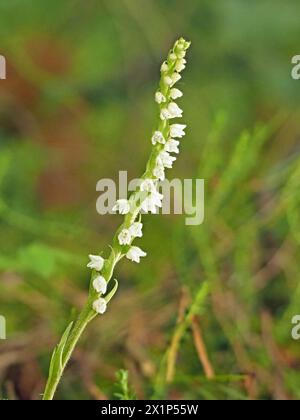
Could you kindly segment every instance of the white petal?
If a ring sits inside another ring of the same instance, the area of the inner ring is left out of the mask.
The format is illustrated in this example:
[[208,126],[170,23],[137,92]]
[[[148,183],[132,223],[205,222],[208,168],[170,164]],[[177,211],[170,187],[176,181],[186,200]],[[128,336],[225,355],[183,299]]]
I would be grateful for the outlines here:
[[105,260],[100,256],[96,255],[89,255],[90,261],[87,265],[87,267],[93,269],[97,271],[101,271],[103,267],[104,263]]
[[107,290],[107,283],[104,277],[102,276],[97,276],[93,281],[93,287],[97,293],[105,294]]
[[124,199],[119,199],[115,205],[114,206],[112,210],[112,211],[117,212],[120,214],[124,215],[129,213],[130,211],[130,205],[128,200]]
[[170,153],[179,153],[179,149],[178,146],[180,143],[179,141],[172,139],[170,139],[166,144],[164,150]]
[[135,222],[130,226],[129,231],[132,237],[142,237],[143,235],[142,230],[143,224],[138,222]]
[[102,314],[106,311],[107,307],[107,303],[105,299],[101,298],[99,298],[99,299],[93,302],[93,307],[94,311],[100,314]]
[[173,73],[171,77],[172,83],[171,85],[173,85],[178,82],[181,78],[181,75],[179,73],[175,72],[176,73]]
[[171,102],[168,106],[168,111],[172,118],[178,118],[182,117],[182,113],[183,113],[182,109],[174,102]]
[[166,141],[163,135],[160,131],[155,131],[153,134],[152,138],[151,140],[153,145],[157,144],[155,143],[165,144]]
[[175,100],[183,96],[183,94],[180,90],[176,88],[172,88],[170,91],[170,95],[173,100]]
[[132,239],[130,231],[128,229],[124,229],[119,233],[118,238],[118,240],[120,245],[129,245]]
[[132,246],[127,253],[126,256],[128,259],[134,262],[139,263],[141,257],[145,257],[147,255],[143,250],[138,247],[134,246]]
[[162,63],[161,68],[161,72],[167,72],[169,69],[167,62],[166,61]]
[[153,171],[153,175],[157,178],[162,181],[165,179],[165,175],[164,168],[162,165],[157,164]]
[[186,125],[182,124],[174,124],[170,126],[170,136],[173,138],[181,138],[185,135],[185,131]]
[[159,104],[164,103],[162,102],[166,102],[166,98],[165,97],[162,93],[158,91],[157,93],[156,91],[155,97],[155,101]]
[[160,116],[161,120],[166,120],[172,118],[172,115],[167,108],[163,108],[161,111]]
[[174,84],[173,78],[169,76],[165,76],[164,79],[164,83],[168,86],[170,86]]

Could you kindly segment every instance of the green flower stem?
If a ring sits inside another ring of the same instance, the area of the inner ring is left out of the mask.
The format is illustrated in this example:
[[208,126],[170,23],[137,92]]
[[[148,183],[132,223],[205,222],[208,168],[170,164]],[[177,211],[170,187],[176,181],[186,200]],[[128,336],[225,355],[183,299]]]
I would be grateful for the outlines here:
[[86,304],[75,323],[73,328],[71,332],[65,347],[62,362],[62,366],[61,370],[56,371],[53,376],[49,376],[43,396],[43,400],[52,400],[62,376],[64,371],[77,344],[79,340],[85,329],[91,320],[95,318],[98,315],[92,310],[90,299],[89,299]]
[[[97,315],[93,307],[93,303],[98,299],[102,299],[101,294],[96,292],[93,287],[93,280],[99,275],[98,271],[92,270],[88,299],[83,309],[74,324],[70,324],[63,335],[60,342],[54,350],[51,360],[48,379],[43,397],[43,400],[52,400],[61,379],[64,371],[77,344],[86,327]],[[113,275],[116,264],[126,255],[132,245],[119,245],[118,236],[123,229],[128,228],[139,218],[141,218],[140,210],[143,202],[150,193],[142,192],[139,188],[129,197],[130,208],[130,212],[124,216],[124,220],[118,229],[113,239],[113,243],[109,256],[105,261],[100,275],[109,283]],[[171,102],[170,92],[171,88],[165,81],[167,76],[171,77],[176,70],[176,54],[180,57],[184,51],[188,49],[191,44],[180,38],[175,44],[173,48],[169,53],[165,66],[167,66],[167,70],[161,70],[161,78],[159,86],[161,92],[165,98],[165,102]],[[158,143],[153,145],[151,154],[146,166],[146,171],[140,180],[158,180],[154,175],[158,156],[164,148],[164,144]],[[163,135],[164,139],[168,139],[170,132],[170,124],[167,118],[163,120],[160,117],[162,109],[166,106],[166,103],[160,103],[158,107],[159,114],[157,130]],[[108,303],[115,293],[118,285],[117,280],[115,286],[103,299]]]

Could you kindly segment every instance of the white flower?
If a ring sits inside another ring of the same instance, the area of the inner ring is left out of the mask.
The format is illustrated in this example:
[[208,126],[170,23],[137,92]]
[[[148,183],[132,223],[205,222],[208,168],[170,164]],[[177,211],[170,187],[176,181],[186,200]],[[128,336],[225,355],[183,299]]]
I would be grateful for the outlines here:
[[183,96],[183,94],[180,90],[176,88],[172,88],[170,91],[170,97],[174,100],[175,100]]
[[101,271],[103,267],[104,263],[104,259],[100,256],[96,255],[89,255],[90,262],[87,265],[87,267],[93,269],[97,271]]
[[182,138],[185,134],[184,129],[185,131],[186,125],[182,124],[174,124],[170,126],[170,136],[173,138]]
[[171,102],[168,106],[167,108],[163,108],[161,111],[161,115],[160,116],[162,120],[170,119],[175,118],[181,118],[182,116],[183,111],[180,108],[175,102]]
[[159,104],[164,103],[162,102],[166,102],[166,99],[164,95],[159,91],[157,93],[156,91],[155,97],[155,101]]
[[161,120],[165,120],[173,118],[172,117],[172,116],[168,109],[169,108],[163,108],[161,111],[160,116]]
[[169,56],[170,60],[172,61],[176,61],[177,60],[177,56],[173,51]]
[[126,256],[128,259],[134,262],[139,263],[141,257],[145,257],[147,255],[143,250],[138,247],[134,246],[132,246],[127,253]]
[[128,200],[124,199],[119,199],[113,208],[112,211],[116,212],[117,210],[120,214],[124,215],[129,213],[130,211],[130,205]]
[[177,72],[180,72],[184,70],[186,66],[185,67],[186,60],[183,58],[181,58],[181,60],[180,58],[176,64],[175,68]]
[[143,192],[152,192],[156,191],[156,188],[154,183],[152,179],[147,179],[143,180],[140,186],[140,190]]
[[168,86],[174,85],[173,84],[173,78],[169,76],[165,76],[164,79],[164,83]]
[[165,174],[164,167],[161,162],[161,161],[157,159],[156,164],[156,165],[153,171],[153,175],[158,179],[162,181],[164,181],[165,177]]
[[142,230],[143,224],[139,222],[135,222],[130,226],[129,231],[132,237],[136,238],[137,237],[142,237],[143,235]]
[[155,131],[153,135],[151,140],[153,145],[155,145],[157,143],[165,144],[166,141],[163,135],[160,131]]
[[178,145],[181,143],[178,141],[173,139],[169,139],[166,144],[164,149],[166,152],[173,153],[179,153],[179,150]]
[[129,245],[132,239],[132,237],[130,231],[127,229],[123,229],[118,236],[118,240],[120,245]]
[[101,298],[99,298],[99,299],[93,302],[93,307],[94,311],[98,313],[98,314],[102,314],[106,311],[107,307],[107,303],[105,299]]
[[168,106],[168,111],[170,114],[172,119],[173,118],[181,118],[182,116],[183,111],[182,110],[175,102],[171,102]]
[[107,290],[107,283],[104,277],[102,276],[97,276],[93,281],[93,287],[97,293],[105,294]]
[[169,69],[168,65],[166,61],[164,61],[161,66],[161,72],[167,72]]
[[150,212],[153,214],[156,214],[157,212],[157,207],[162,207],[162,203],[163,195],[161,194],[157,191],[151,193],[149,197],[146,198],[143,202],[140,209],[147,213]]
[[162,151],[159,155],[158,159],[160,159],[162,164],[165,168],[172,168],[174,160],[175,161],[176,161],[176,157],[171,156],[167,151]]
[[171,75],[172,84],[171,84],[172,86],[176,83],[181,79],[181,75],[179,73],[175,72]]

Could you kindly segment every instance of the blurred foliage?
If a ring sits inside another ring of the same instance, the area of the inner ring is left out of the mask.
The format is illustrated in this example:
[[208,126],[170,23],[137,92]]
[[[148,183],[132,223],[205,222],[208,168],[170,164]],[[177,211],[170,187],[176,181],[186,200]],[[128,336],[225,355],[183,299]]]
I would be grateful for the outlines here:
[[[291,318],[300,311],[299,263],[300,223],[299,83],[290,79],[291,57],[299,52],[299,2],[292,0],[213,1],[146,0],[52,0],[29,0],[1,0],[0,5],[0,53],[7,57],[8,78],[0,84],[0,313],[7,317],[9,340],[0,343],[0,379],[3,399],[36,399],[43,390],[51,351],[68,322],[85,301],[89,273],[85,269],[87,253],[105,250],[118,223],[115,216],[98,216],[95,210],[96,195],[95,186],[100,177],[118,179],[118,171],[126,169],[132,178],[140,175],[150,149],[149,140],[155,117],[153,94],[157,85],[159,66],[173,40],[182,35],[193,42],[183,83],[185,95],[182,101],[188,133],[182,144],[182,152],[171,176],[178,178],[204,178],[206,183],[205,222],[200,226],[184,226],[184,216],[146,216],[142,248],[147,250],[148,258],[139,266],[123,262],[119,268],[120,290],[109,311],[91,325],[76,351],[57,396],[62,399],[128,398],[128,374],[119,374],[119,390],[115,396],[115,375],[122,367],[129,371],[130,386],[138,398],[227,399],[300,399],[299,343],[291,340]],[[209,285],[209,295],[198,305],[205,284]],[[167,380],[168,363],[173,363],[173,376]],[[208,370],[213,368],[214,376],[208,379]]]

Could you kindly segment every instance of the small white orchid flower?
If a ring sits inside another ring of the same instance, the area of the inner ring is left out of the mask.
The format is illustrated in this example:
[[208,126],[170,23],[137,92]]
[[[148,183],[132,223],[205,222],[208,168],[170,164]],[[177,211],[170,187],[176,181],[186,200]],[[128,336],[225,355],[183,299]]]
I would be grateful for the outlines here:
[[165,73],[166,72],[169,70],[169,67],[166,61],[164,61],[161,66],[161,72]]
[[169,76],[165,76],[164,79],[164,83],[168,86],[172,86],[174,83],[173,78]]
[[180,143],[180,142],[174,139],[169,139],[166,144],[164,149],[166,152],[173,153],[179,153],[179,149],[178,147]]
[[107,303],[105,299],[101,298],[100,298],[93,302],[93,308],[96,313],[101,314],[105,313],[105,312],[107,308]]
[[185,67],[186,60],[183,58],[181,58],[181,60],[180,58],[176,64],[175,68],[177,72],[180,72],[184,70],[186,66]]
[[167,151],[162,151],[159,155],[158,159],[160,159],[162,164],[165,168],[167,168],[171,169],[173,166],[173,162],[176,161],[176,157],[171,156]]
[[156,188],[153,180],[151,179],[146,179],[141,182],[140,189],[143,192],[152,192],[156,191]]
[[157,191],[151,193],[149,197],[146,198],[143,202],[140,209],[147,213],[150,212],[153,214],[156,214],[157,212],[157,207],[162,207],[162,203],[163,195],[161,194]]
[[128,259],[134,262],[139,263],[141,257],[145,257],[147,255],[143,250],[138,247],[134,246],[132,246],[127,253],[126,256]]
[[88,268],[93,269],[97,271],[101,271],[103,267],[104,263],[105,260],[100,256],[98,255],[89,255],[90,262],[87,265]]
[[170,119],[172,118],[172,114],[169,112],[168,108],[163,108],[161,111],[160,116],[161,120],[164,120],[162,121],[169,119]]
[[102,276],[97,276],[93,281],[93,286],[94,290],[98,293],[105,294],[107,290],[107,283],[104,277]]
[[151,140],[153,145],[156,145],[156,143],[165,144],[166,141],[163,135],[160,131],[155,131],[153,134],[152,138]]
[[130,226],[129,231],[132,237],[136,238],[137,237],[141,237],[143,236],[142,229],[143,228],[143,224],[139,222],[135,222]]
[[178,82],[181,78],[181,75],[179,73],[175,72],[171,75],[172,84],[170,85],[172,86]]
[[124,215],[128,214],[130,211],[130,204],[128,200],[126,199],[119,199],[114,206],[112,210],[112,211],[117,212],[119,212],[119,214]]
[[183,96],[183,94],[180,90],[176,88],[172,88],[170,91],[170,97],[174,100],[175,100]]
[[182,110],[175,102],[171,102],[168,106],[168,111],[171,116],[171,118],[181,118],[182,116],[183,111]]
[[123,229],[118,236],[118,240],[120,245],[129,245],[132,239],[132,237],[130,231],[127,229]]
[[153,176],[154,176],[158,179],[162,181],[164,181],[165,177],[165,171],[164,167],[159,159],[157,159],[155,168],[154,168],[153,172]]
[[161,104],[161,103],[166,102],[166,97],[159,91],[155,93],[155,99],[156,103]]
[[174,124],[170,126],[170,136],[173,138],[183,138],[181,137],[185,136],[185,131],[186,125],[182,124]]

